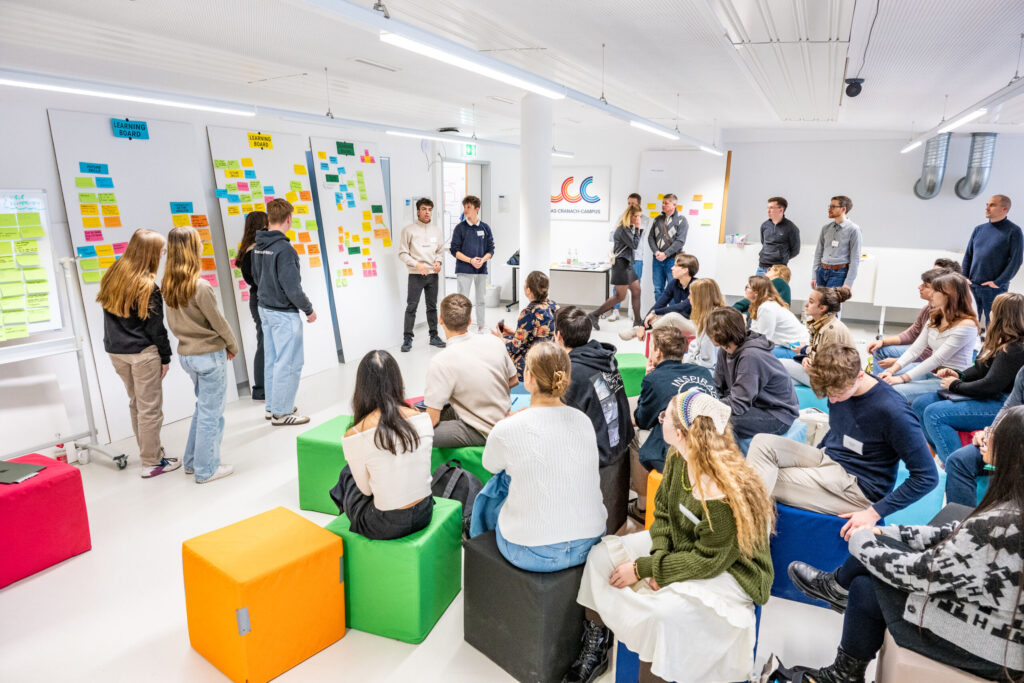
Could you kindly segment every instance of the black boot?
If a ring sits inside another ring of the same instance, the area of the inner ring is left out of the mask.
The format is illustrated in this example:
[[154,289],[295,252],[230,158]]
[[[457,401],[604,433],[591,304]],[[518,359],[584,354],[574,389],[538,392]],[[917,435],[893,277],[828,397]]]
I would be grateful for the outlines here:
[[412,345],[412,338],[406,338],[403,343],[401,347],[401,352],[407,352],[411,351]]
[[582,648],[577,658],[570,669],[562,679],[562,683],[590,683],[607,670],[609,662],[609,655],[613,642],[613,636],[609,629],[592,621],[587,620],[582,638]]
[[598,319],[593,313],[587,313],[587,317],[591,323],[594,330],[600,330]]
[[865,683],[865,671],[869,661],[861,660],[853,657],[847,653],[840,647],[837,651],[837,655],[834,663],[821,669],[812,669],[805,667],[794,667],[793,671],[796,675],[793,679],[793,683]]
[[837,578],[837,571],[827,572],[817,569],[803,562],[796,561],[791,563],[788,568],[788,575],[792,582],[800,591],[813,598],[825,602],[835,611],[841,614],[845,613],[848,600],[848,591],[839,584]]

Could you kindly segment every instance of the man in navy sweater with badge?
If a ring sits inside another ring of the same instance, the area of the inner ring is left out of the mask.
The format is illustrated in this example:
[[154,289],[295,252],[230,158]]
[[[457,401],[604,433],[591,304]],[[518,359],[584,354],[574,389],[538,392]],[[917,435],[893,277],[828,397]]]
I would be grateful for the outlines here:
[[[829,431],[817,448],[779,436],[760,434],[752,438],[747,461],[762,478],[775,499],[784,504],[849,519],[840,532],[846,541],[857,528],[874,526],[879,519],[907,507],[934,489],[939,483],[937,469],[917,418],[904,399],[888,385],[863,371],[859,353],[852,347],[835,343],[818,350],[809,374],[815,394],[828,396],[830,404]],[[900,460],[905,464],[910,476],[894,489]]]
[[985,212],[988,221],[976,227],[973,231],[966,249],[962,265],[962,272],[969,280],[976,303],[980,321],[987,325],[993,301],[997,295],[1008,291],[1009,284],[1021,266],[1024,243],[1021,228],[1007,218],[1011,205],[1011,199],[1004,195],[994,195],[987,202]]
[[[458,292],[473,301],[474,313],[471,323],[477,326],[480,333],[486,333],[484,296],[487,280],[487,263],[494,255],[495,246],[491,228],[480,220],[481,199],[471,195],[465,197],[462,203],[464,218],[454,229],[450,244],[450,252],[457,259],[456,272]],[[474,296],[470,297],[470,288],[475,288]]]

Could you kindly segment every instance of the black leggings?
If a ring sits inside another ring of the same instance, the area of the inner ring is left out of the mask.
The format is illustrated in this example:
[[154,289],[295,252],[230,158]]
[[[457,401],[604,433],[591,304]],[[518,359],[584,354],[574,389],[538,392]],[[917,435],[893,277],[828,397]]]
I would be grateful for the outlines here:
[[348,465],[340,473],[338,484],[329,493],[339,509],[340,513],[348,515],[351,530],[370,539],[381,540],[390,540],[410,535],[428,526],[431,520],[434,503],[433,498],[429,496],[410,508],[382,511],[375,507],[372,495],[368,496],[361,492],[355,482]]
[[[844,618],[841,646],[851,656],[866,662],[874,659],[881,647],[887,628],[892,634],[893,640],[900,646],[943,664],[957,668],[984,679],[994,681],[1008,681],[1003,667],[976,656],[921,627],[904,619],[903,614],[908,594],[872,576],[860,561],[850,556],[837,572],[838,583],[849,590],[848,603]],[[1010,676],[1020,679],[1021,673],[1010,670]]]
[[637,280],[628,285],[615,285],[615,295],[612,296],[593,313],[594,317],[598,317],[612,308],[616,305],[624,301],[628,292],[631,297],[631,306],[633,310],[633,318],[635,326],[640,326],[644,323],[641,314],[641,290],[640,281]]

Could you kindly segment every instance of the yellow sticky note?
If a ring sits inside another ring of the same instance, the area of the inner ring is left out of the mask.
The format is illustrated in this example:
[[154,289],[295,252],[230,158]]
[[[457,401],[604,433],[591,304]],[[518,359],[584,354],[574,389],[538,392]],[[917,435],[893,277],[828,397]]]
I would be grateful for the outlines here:
[[713,209],[714,203],[712,202],[706,202],[704,203],[703,204],[703,208],[706,209]]
[[119,215],[119,211],[117,205],[111,204],[106,204],[101,206],[102,214],[105,216],[114,216]]
[[363,220],[364,220],[368,221],[372,219],[372,215],[371,211],[367,210],[363,210]]
[[240,215],[240,208],[236,205],[229,205],[227,208],[228,215]]
[[294,202],[298,201],[298,193],[295,191],[288,191],[285,196],[288,202]]
[[255,203],[254,207],[256,211],[266,211],[266,207],[264,203]]
[[367,245],[371,244],[371,242],[370,237],[366,236],[365,235],[362,239],[362,244]]
[[244,178],[244,172],[241,170],[225,169],[225,177],[229,179],[239,179]]
[[89,283],[100,283],[102,276],[102,272],[98,270],[93,271],[84,271],[82,274],[83,281]]
[[336,205],[338,210],[341,211],[343,211],[345,207],[346,206],[340,203]]
[[244,167],[251,167],[253,166],[253,162],[251,158],[242,158],[241,161],[241,166]]
[[649,203],[645,206],[648,210],[652,210],[656,208],[656,204],[654,203]]
[[386,249],[387,248],[391,247],[392,245],[390,238],[384,238],[383,241],[383,245]]
[[102,269],[106,269],[110,267],[114,264],[116,260],[114,256],[103,256],[98,259],[99,264]]
[[295,207],[295,213],[298,215],[302,215],[309,214],[309,207],[306,205],[299,205]]
[[296,236],[296,234],[294,230],[291,230],[287,231],[286,235],[290,241],[294,241]]
[[80,204],[80,214],[83,216],[95,216],[99,215],[99,210],[97,205],[91,204]]
[[704,197],[700,194],[694,194],[692,197],[692,201],[697,202],[702,202]]
[[367,256],[371,255],[370,254],[370,250],[368,247],[364,247],[363,249],[362,247],[362,255]]
[[362,230],[367,231],[371,230],[371,222],[367,221],[362,222]]
[[324,151],[318,151],[318,158],[323,160],[328,158],[327,157],[327,153]]
[[98,256],[114,256],[114,250],[112,244],[102,244],[100,245],[96,245],[96,252]]
[[243,204],[242,207],[242,211],[245,213],[251,213],[253,210],[253,205],[251,204]]
[[299,164],[295,164],[293,168],[296,175],[303,175],[303,176],[307,175],[307,171],[305,165]]
[[190,226],[190,220],[188,214],[172,214],[172,223],[174,227],[186,227]]
[[82,222],[84,228],[101,228],[101,219],[97,216],[95,217],[83,217]]
[[203,256],[210,256],[214,254],[214,248],[212,242],[202,242],[203,246],[202,253]]
[[659,200],[663,200],[664,199],[664,195],[663,193],[659,193],[657,196],[658,201]]
[[657,218],[660,214],[660,213],[656,211],[653,211],[649,213],[650,218]]
[[320,268],[322,264],[320,256],[311,256],[309,262],[310,267],[315,268]]

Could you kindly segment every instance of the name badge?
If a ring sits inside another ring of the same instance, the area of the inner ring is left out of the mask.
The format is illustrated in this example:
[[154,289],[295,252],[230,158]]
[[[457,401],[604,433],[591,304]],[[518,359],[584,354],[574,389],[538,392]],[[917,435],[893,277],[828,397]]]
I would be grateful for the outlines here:
[[832,240],[831,245],[831,247],[836,248],[839,246],[839,242],[836,240]]
[[843,440],[843,446],[860,455],[863,455],[863,443],[853,438],[848,435],[844,435]]
[[690,510],[680,503],[679,506],[680,511],[695,525],[699,525],[700,521]]
[[478,237],[483,237],[485,233],[484,232],[483,230],[477,230],[476,233]]

